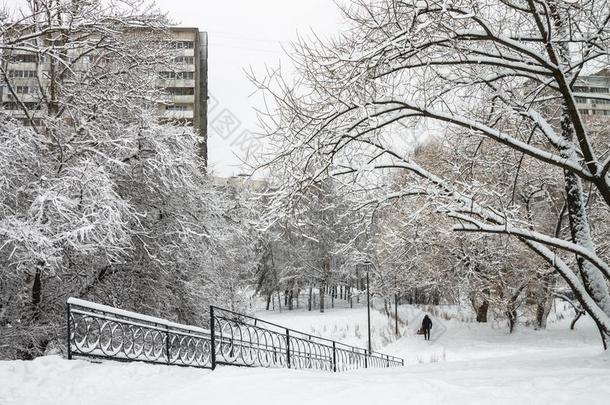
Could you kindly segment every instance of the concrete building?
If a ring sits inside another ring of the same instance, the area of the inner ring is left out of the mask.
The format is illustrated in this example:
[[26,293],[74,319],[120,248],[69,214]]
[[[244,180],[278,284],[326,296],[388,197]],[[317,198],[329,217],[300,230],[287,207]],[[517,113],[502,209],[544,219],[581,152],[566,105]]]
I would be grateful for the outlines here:
[[[582,115],[588,115],[606,116],[610,118],[610,69],[604,69],[592,75],[580,77],[573,89],[577,95],[576,98],[577,106]],[[592,97],[602,95],[608,97],[609,99],[597,99]]]
[[201,32],[197,28],[173,27],[171,31],[175,55],[173,69],[159,72],[158,87],[166,92],[168,97],[168,103],[160,104],[158,112],[162,121],[173,121],[182,122],[193,126],[202,136],[205,141],[200,147],[199,155],[207,162],[207,129],[208,69],[208,41],[206,32]]
[[238,174],[240,175],[228,177],[210,176],[211,183],[226,189],[233,189],[237,191],[247,191],[255,193],[261,193],[270,191],[271,186],[268,180],[264,179],[254,179],[245,174]]
[[[166,70],[158,72],[157,85],[166,95],[156,108],[161,122],[178,122],[193,126],[204,141],[199,147],[199,154],[207,163],[207,114],[208,82],[207,78],[208,66],[208,46],[207,33],[194,28],[180,27],[172,27],[170,31],[173,62]],[[0,83],[0,105],[3,110],[27,124],[31,123],[23,110],[21,103],[36,117],[36,110],[40,109],[40,95],[38,89],[40,85],[37,72],[40,67],[43,72],[50,70],[47,57],[25,52],[11,52],[11,54],[2,58],[3,68],[12,84],[17,97],[13,96],[4,83]],[[83,69],[88,62],[88,57],[82,59]],[[34,119],[34,126],[38,121]]]

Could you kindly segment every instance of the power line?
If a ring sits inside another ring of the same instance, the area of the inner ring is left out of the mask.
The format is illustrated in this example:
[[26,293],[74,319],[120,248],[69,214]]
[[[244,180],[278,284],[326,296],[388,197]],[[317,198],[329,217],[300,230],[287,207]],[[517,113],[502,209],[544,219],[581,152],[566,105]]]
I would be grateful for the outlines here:
[[234,32],[222,31],[207,31],[215,36],[216,36],[233,38],[240,40],[247,41],[266,42],[279,44],[280,43],[286,44],[290,43],[290,41],[252,36],[248,34],[243,34]]

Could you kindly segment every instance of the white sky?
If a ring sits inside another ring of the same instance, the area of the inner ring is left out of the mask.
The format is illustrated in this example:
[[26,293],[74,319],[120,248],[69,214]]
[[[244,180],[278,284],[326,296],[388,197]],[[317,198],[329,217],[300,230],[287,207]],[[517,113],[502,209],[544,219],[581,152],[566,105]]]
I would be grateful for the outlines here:
[[[339,29],[340,14],[333,0],[156,0],[157,6],[179,25],[196,27],[209,33],[209,91],[218,104],[209,112],[208,123],[209,165],[213,174],[228,176],[241,173],[245,170],[240,160],[247,157],[248,142],[244,142],[244,131],[258,132],[256,115],[253,109],[260,100],[250,96],[254,90],[244,71],[251,67],[257,72],[261,72],[265,65],[276,66],[281,61],[284,66],[289,63],[281,47],[296,39],[297,33],[306,34],[312,29],[321,36],[334,33]],[[223,130],[224,140],[214,128],[214,122],[220,116],[226,117],[229,110],[239,121],[239,125],[232,125],[233,134]],[[5,0],[0,3],[10,8],[26,6],[25,0]]]
[[[211,95],[218,101],[218,105],[210,110],[208,127],[209,137],[209,163],[213,173],[224,176],[242,173],[240,158],[246,158],[248,146],[243,144],[242,133],[246,130],[254,132],[258,131],[256,115],[253,108],[257,102],[256,98],[250,96],[254,89],[243,71],[251,66],[256,71],[262,71],[265,64],[276,66],[281,59],[283,65],[289,63],[280,46],[296,38],[297,33],[307,34],[311,29],[322,35],[335,33],[339,28],[340,13],[332,0],[157,0],[158,6],[181,25],[198,27],[209,34],[209,86]],[[226,109],[234,114],[241,123],[233,133],[223,130],[224,140],[214,128],[214,120]]]

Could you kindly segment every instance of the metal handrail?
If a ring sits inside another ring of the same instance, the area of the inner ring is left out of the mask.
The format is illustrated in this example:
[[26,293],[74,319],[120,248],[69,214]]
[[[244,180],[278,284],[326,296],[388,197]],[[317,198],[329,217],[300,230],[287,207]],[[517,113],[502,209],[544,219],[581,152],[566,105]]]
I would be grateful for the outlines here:
[[214,306],[210,307],[210,329],[174,323],[166,320],[77,299],[71,298],[67,300],[68,360],[75,356],[105,358],[123,361],[138,361],[215,369],[216,364],[257,367],[279,367],[336,371],[365,367],[388,367],[404,365],[404,359],[344,344],[327,338],[316,336],[237,312]]
[[[333,371],[337,371],[338,360],[337,355],[342,356],[346,353],[351,353],[347,363],[348,368],[359,368],[363,362],[364,367],[384,366],[388,367],[404,365],[404,360],[397,357],[338,342],[327,338],[316,336],[254,317],[216,306],[210,306],[210,317],[213,321],[214,327],[209,328],[214,331],[217,327],[224,339],[221,343],[225,350],[215,355],[220,358],[217,364],[235,364],[245,366],[253,366],[257,365],[270,366],[266,362],[258,361],[251,356],[247,359],[240,353],[244,351],[249,352],[259,350],[260,342],[265,333],[265,352],[283,353],[283,357],[273,357],[272,365],[277,367],[300,368],[321,368],[326,369],[328,365]],[[299,358],[306,357],[309,361],[309,366],[303,367],[296,367],[291,360],[291,355]],[[311,359],[328,363],[311,367]],[[305,346],[305,343],[310,349],[301,352],[301,348],[294,349],[295,345]],[[243,340],[244,333],[250,335],[250,340]],[[252,339],[251,333],[255,333],[255,339]],[[269,329],[270,325],[278,330]],[[272,344],[268,344],[267,340],[272,340]],[[219,332],[213,332],[216,336]]]
[[211,350],[209,331],[189,325],[177,324],[169,321],[82,300],[70,298],[67,302],[67,340],[68,360],[75,356],[102,358],[124,361],[137,361],[207,368],[211,368],[210,354]]
[[[305,336],[309,338],[316,338],[314,339],[325,341],[330,343],[329,348],[334,343],[341,346],[361,351],[368,352],[368,349],[363,348],[355,346],[351,346],[331,339],[313,335],[301,331],[286,327],[281,325],[248,315],[240,313],[217,306],[211,306],[212,308],[223,311],[223,312],[230,313],[239,317],[247,318],[254,321],[257,323],[261,322],[278,328],[284,331],[289,331],[292,333],[297,333]],[[388,356],[388,355],[375,351],[371,351],[370,355],[377,354],[384,356]],[[403,359],[394,356],[390,356],[390,357],[399,360]],[[257,324],[253,325],[257,327]]]

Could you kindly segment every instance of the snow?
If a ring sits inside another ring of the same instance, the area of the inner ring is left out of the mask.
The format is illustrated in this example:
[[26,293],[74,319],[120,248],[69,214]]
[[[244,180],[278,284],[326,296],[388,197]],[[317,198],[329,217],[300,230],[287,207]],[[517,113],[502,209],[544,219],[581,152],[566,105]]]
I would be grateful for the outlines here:
[[[413,333],[423,312],[413,307],[400,307],[400,317],[410,324],[401,326],[405,336],[380,350],[406,358],[407,366],[400,368],[359,370],[340,373],[317,372],[306,370],[260,369],[221,367],[214,371],[138,363],[124,363],[107,361],[97,364],[82,360],[67,361],[57,356],[45,356],[32,361],[0,361],[0,405],[73,404],[145,404],[149,405],[213,403],[230,404],[364,404],[368,405],[393,403],[400,404],[566,404],[570,403],[605,404],[610,396],[610,355],[604,353],[592,321],[587,316],[577,324],[577,330],[569,331],[569,317],[556,320],[553,314],[547,331],[536,331],[521,327],[513,336],[507,333],[506,328],[491,324],[486,325],[434,317],[433,341],[427,342]],[[288,313],[267,313],[266,319],[277,322],[290,322],[295,329],[318,330],[336,331],[336,337],[343,335],[340,325],[366,322],[365,308],[329,310],[325,315],[303,311]],[[373,324],[381,329],[390,325],[378,311],[373,311]],[[361,338],[345,333],[343,341],[363,344],[366,340],[365,332]],[[378,343],[389,330],[375,335]],[[449,308],[438,313],[455,311]]]
[[[366,309],[362,304],[355,304],[356,308],[352,309],[345,308],[327,309],[322,313],[317,310],[311,312],[304,310],[276,312],[270,311],[259,311],[254,315],[258,318],[293,329],[297,331],[337,341],[341,343],[365,349],[368,347],[367,330],[367,320]],[[371,311],[372,338],[373,342],[372,349],[387,354],[391,354],[384,350],[384,346],[394,341],[395,338],[392,331],[393,319],[389,319],[378,310]],[[361,298],[361,302],[365,302],[366,298]],[[345,304],[337,302],[338,305]]]

